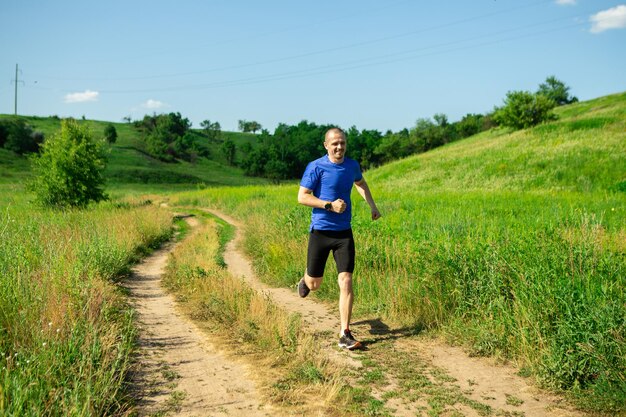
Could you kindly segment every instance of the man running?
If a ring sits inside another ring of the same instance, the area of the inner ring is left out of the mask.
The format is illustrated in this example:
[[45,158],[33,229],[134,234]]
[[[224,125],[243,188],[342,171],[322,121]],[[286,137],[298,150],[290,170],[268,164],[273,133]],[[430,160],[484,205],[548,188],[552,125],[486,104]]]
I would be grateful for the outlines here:
[[326,261],[331,250],[337,267],[340,292],[339,302],[340,322],[340,333],[339,346],[350,350],[361,347],[361,343],[354,339],[349,328],[353,302],[352,278],[355,261],[355,248],[351,225],[351,202],[350,197],[353,184],[370,207],[372,220],[377,220],[381,216],[357,162],[345,156],[347,143],[345,133],[340,128],[330,128],[325,135],[324,146],[328,154],[309,163],[302,177],[298,194],[298,203],[313,208],[310,229],[307,258],[307,268],[304,276],[298,284],[298,292],[301,297],[306,297],[311,290],[316,291],[322,283]]

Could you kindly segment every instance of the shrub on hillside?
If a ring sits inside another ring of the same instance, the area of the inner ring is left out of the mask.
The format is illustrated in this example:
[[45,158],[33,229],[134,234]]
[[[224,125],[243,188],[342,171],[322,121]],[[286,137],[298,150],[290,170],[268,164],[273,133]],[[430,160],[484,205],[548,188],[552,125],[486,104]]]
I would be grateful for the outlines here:
[[114,125],[108,123],[104,129],[104,136],[106,140],[109,144],[112,144],[116,142],[117,138],[117,132]]
[[41,143],[43,142],[44,136],[42,132],[33,131],[31,127],[27,124],[25,120],[18,118],[11,118],[9,119],[0,121],[0,146],[21,155],[23,154],[37,152]]
[[554,101],[542,94],[535,94],[525,91],[509,91],[504,102],[504,106],[496,109],[494,115],[494,120],[500,125],[518,129],[528,128],[539,124],[543,122],[557,119],[552,111],[556,104]]
[[93,139],[87,127],[79,125],[74,119],[62,120],[60,131],[45,141],[42,146],[41,154],[32,158],[34,178],[29,187],[35,194],[38,202],[44,206],[57,207],[84,207],[90,203],[105,200],[103,171],[106,162],[104,141],[97,141]]

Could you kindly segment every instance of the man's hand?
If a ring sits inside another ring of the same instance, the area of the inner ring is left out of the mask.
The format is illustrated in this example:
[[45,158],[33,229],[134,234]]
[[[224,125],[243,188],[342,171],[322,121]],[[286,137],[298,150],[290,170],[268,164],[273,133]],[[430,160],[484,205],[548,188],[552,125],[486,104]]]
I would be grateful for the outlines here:
[[332,205],[332,211],[336,213],[342,213],[344,212],[346,208],[346,204],[344,200],[340,199],[337,199],[331,203]]
[[371,211],[372,220],[374,220],[374,221],[380,218],[381,216],[381,215],[377,208],[373,208]]

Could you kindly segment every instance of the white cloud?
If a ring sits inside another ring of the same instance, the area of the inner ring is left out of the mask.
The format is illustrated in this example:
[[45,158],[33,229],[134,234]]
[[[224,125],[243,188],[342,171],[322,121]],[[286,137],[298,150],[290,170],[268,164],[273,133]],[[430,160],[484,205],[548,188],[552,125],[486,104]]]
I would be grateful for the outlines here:
[[619,5],[617,6],[597,13],[591,16],[590,19],[592,26],[590,30],[593,33],[599,33],[611,29],[626,28],[626,5]]
[[574,5],[576,4],[576,0],[556,0],[556,4],[561,5]]
[[76,103],[93,101],[97,101],[99,94],[100,93],[96,91],[86,90],[83,92],[79,92],[66,94],[64,98],[64,103]]
[[164,107],[166,107],[166,104],[160,101],[151,99],[148,99],[146,102],[142,103],[141,107],[148,109],[158,109]]

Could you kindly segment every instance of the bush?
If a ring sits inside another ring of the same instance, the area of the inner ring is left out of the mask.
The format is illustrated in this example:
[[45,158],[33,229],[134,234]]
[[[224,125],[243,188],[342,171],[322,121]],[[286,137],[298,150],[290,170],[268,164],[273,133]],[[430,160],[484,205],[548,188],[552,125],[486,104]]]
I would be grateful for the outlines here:
[[27,124],[25,120],[17,118],[12,118],[0,122],[0,146],[21,155],[23,154],[37,152],[41,143],[43,142],[43,133],[39,132],[34,132],[31,127]]
[[525,91],[510,91],[507,94],[503,107],[496,109],[494,119],[498,124],[516,129],[521,129],[528,128],[549,120],[555,120],[556,116],[552,113],[552,109],[556,106],[555,102],[542,94],[535,94]]
[[61,130],[43,143],[41,155],[32,158],[33,170],[35,177],[28,187],[36,194],[36,200],[44,206],[61,207],[84,207],[92,201],[99,202],[107,198],[103,188],[104,184],[103,170],[106,162],[104,141],[94,141],[87,128],[79,125],[76,121],[70,119],[61,121]]
[[110,144],[112,144],[116,142],[117,138],[117,132],[114,125],[110,124],[107,124],[104,130],[104,134],[106,141]]

